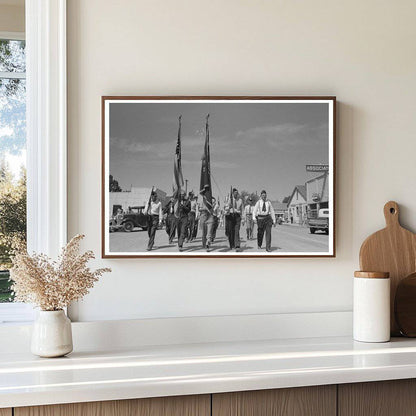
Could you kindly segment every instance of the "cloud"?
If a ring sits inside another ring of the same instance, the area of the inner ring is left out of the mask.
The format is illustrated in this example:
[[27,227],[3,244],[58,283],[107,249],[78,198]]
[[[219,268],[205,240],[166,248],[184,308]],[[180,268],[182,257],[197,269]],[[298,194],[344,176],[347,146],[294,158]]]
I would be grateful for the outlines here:
[[[173,160],[176,147],[176,140],[172,140],[156,143],[152,143],[148,141],[144,143],[138,139],[134,138],[132,139],[115,137],[110,139],[110,144],[113,149],[116,148],[127,154],[140,154],[141,161],[145,163],[160,161]],[[185,136],[181,138],[182,150],[182,159],[196,160],[199,164],[203,153],[205,136],[197,135],[193,136]],[[228,143],[224,142],[222,137],[215,137],[215,144],[216,150],[228,147]]]
[[243,131],[238,131],[235,136],[239,146],[252,148],[254,145],[257,149],[259,145],[267,145],[273,148],[277,148],[283,150],[292,149],[299,146],[306,147],[326,144],[328,135],[328,125],[325,123],[315,126],[286,123],[285,124],[257,127]]
[[[238,131],[233,134],[219,136],[211,135],[210,144],[213,167],[228,169],[232,169],[240,166],[234,161],[251,158],[256,161],[260,151],[264,155],[278,152],[303,153],[318,147],[323,149],[327,148],[328,138],[328,124],[324,123],[317,125],[287,123],[275,125],[260,126]],[[163,163],[173,161],[176,144],[176,138],[161,142],[144,141],[137,138],[111,138],[111,147],[121,150],[126,156],[130,155],[145,164]],[[200,164],[206,135],[201,130],[192,135],[182,136],[182,162],[189,165]]]
[[111,146],[116,147],[125,152],[129,153],[133,153],[148,152],[151,148],[151,146],[147,144],[143,144],[137,141],[133,142],[131,140],[124,138],[111,138],[110,141]]
[[3,126],[5,127],[0,127],[0,138],[4,136],[12,136],[13,134],[13,129],[9,126]]

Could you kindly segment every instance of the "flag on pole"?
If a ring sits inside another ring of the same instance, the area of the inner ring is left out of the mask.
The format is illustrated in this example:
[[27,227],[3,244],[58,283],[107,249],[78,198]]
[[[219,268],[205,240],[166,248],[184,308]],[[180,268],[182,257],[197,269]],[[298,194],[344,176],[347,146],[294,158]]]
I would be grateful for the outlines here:
[[177,142],[175,154],[174,164],[173,185],[173,197],[178,200],[181,190],[184,185],[183,174],[182,176],[181,157],[181,120],[182,116],[179,117],[179,122]]
[[206,205],[209,209],[212,209],[212,192],[211,181],[210,158],[209,135],[209,126],[208,122],[209,118],[209,113],[206,118],[206,136],[205,141],[204,152],[202,158],[201,174],[200,187],[200,191],[203,196],[204,201]]

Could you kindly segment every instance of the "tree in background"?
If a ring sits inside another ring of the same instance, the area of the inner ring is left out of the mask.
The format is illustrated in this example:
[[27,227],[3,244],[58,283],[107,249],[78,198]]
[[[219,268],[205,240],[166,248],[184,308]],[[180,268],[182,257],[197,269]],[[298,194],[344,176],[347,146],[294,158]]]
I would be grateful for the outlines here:
[[9,302],[13,300],[13,295],[10,288],[12,282],[9,281],[9,274],[8,270],[12,266],[11,259],[15,247],[26,241],[26,172],[24,168],[21,169],[20,177],[16,180],[13,176],[6,162],[3,160],[0,164],[0,302]]
[[118,181],[114,179],[115,178],[111,175],[110,174],[109,181],[109,192],[122,192],[122,190],[120,186],[119,185]]
[[20,177],[15,181],[6,162],[2,161],[0,167],[0,269],[9,269],[11,266],[11,258],[13,250],[17,243],[22,241],[26,241],[26,171],[22,166]]
[[253,205],[257,202],[259,198],[257,194],[253,192],[251,192],[251,193],[245,190],[242,190],[240,194],[242,199],[245,204],[247,204],[248,198],[251,198],[253,202],[252,203]]

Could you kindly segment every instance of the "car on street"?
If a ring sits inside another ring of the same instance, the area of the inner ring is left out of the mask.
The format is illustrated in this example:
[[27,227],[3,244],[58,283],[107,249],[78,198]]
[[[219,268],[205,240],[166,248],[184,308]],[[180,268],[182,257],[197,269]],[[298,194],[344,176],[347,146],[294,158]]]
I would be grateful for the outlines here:
[[318,210],[310,210],[308,213],[308,226],[311,234],[313,234],[317,231],[324,231],[328,236],[329,232],[329,222],[330,212],[328,208],[323,208]]
[[134,206],[129,208],[127,212],[123,213],[122,217],[116,221],[115,219],[110,220],[110,232],[119,231],[131,232],[136,228],[140,228],[143,230],[147,230],[148,226],[148,216],[144,212],[144,206]]

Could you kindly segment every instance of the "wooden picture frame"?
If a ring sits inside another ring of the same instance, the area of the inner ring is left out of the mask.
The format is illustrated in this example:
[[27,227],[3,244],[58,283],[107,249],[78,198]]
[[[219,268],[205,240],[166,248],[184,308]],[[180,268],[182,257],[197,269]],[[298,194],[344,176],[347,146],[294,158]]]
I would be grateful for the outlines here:
[[[102,96],[102,258],[236,258],[261,258],[336,257],[335,205],[336,183],[336,96]],[[257,247],[256,231],[250,237],[250,214],[254,209],[256,224],[265,234],[261,249]],[[188,209],[196,210],[195,219],[199,214],[200,224],[195,240],[188,234],[195,233],[194,216]],[[213,237],[209,223],[211,219],[218,224],[216,239],[208,243]],[[272,219],[278,224],[270,229],[271,244],[266,241]],[[180,229],[170,244],[174,224]],[[240,215],[240,242],[235,233]],[[151,250],[147,250],[154,232],[156,236]],[[263,187],[268,193],[263,204]],[[201,225],[205,232],[205,247],[203,241]]]

